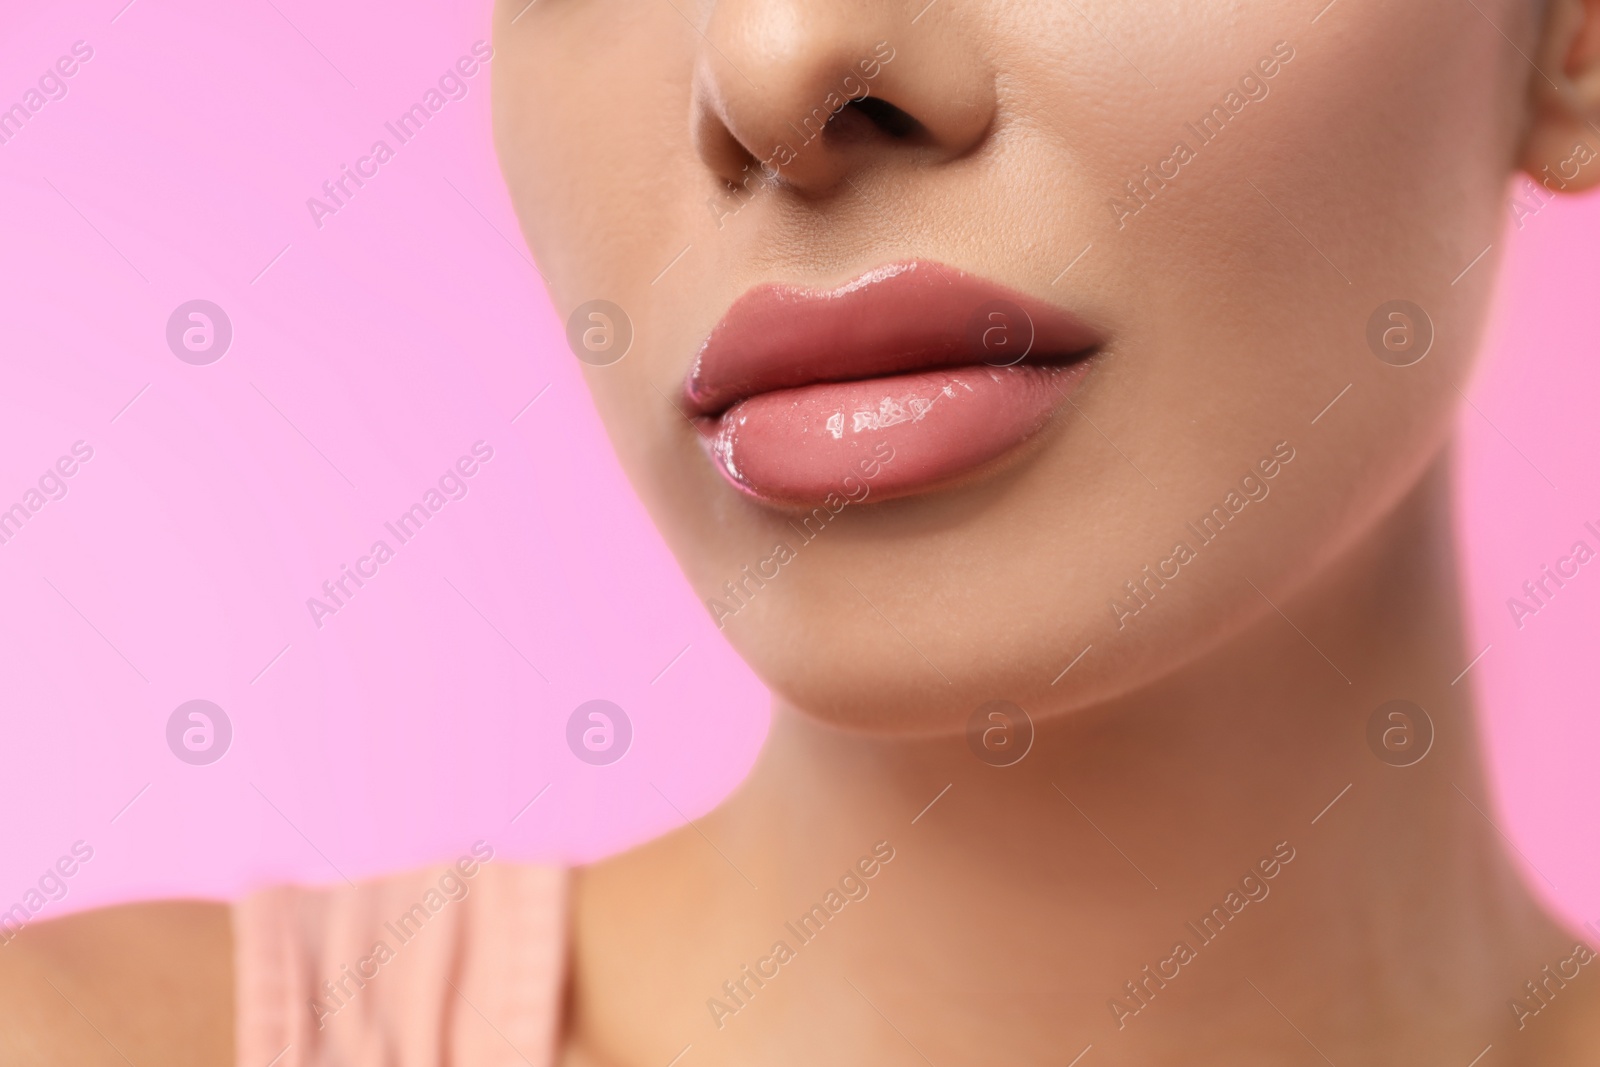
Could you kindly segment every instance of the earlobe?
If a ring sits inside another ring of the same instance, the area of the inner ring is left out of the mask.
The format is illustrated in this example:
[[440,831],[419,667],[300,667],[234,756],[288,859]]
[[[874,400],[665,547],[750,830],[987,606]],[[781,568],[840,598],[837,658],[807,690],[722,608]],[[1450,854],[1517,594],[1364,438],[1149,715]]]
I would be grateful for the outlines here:
[[1534,61],[1537,69],[1530,78],[1530,121],[1518,165],[1551,192],[1581,192],[1600,184],[1600,0],[1550,0]]

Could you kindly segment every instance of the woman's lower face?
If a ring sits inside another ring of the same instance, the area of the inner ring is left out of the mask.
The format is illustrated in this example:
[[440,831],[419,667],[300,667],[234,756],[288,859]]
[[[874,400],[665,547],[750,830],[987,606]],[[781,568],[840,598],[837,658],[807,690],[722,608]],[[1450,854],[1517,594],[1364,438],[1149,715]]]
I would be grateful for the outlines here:
[[506,0],[497,13],[495,82],[497,147],[523,227],[621,460],[708,611],[741,654],[785,701],[838,724],[871,731],[938,732],[959,728],[980,705],[1003,698],[1046,716],[1120,696],[1203,655],[1362,537],[1438,458],[1478,336],[1523,133],[1540,10],[1528,1],[1350,0],[1157,7],[1100,0],[941,0],[913,4],[778,0],[638,4],[621,0]]

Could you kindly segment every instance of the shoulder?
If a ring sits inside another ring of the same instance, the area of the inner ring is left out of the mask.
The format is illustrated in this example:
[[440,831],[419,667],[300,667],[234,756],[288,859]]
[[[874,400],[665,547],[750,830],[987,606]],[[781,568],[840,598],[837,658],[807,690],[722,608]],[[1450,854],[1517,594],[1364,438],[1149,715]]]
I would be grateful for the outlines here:
[[95,1067],[100,1064],[160,1063],[177,1067],[228,1067],[233,1061],[233,949],[229,906],[217,903],[177,901],[126,905],[86,912],[26,927],[0,947],[0,1062],[72,1063]]
[[[750,944],[746,935],[754,928],[757,937],[778,924],[740,874],[690,826],[681,827],[624,852],[575,869],[572,878],[572,946],[569,991],[570,1057],[563,1067],[589,1067],[590,1063],[646,1062],[674,1038],[663,1023],[678,1018],[685,989],[716,989],[725,976],[719,968]],[[722,839],[713,814],[699,823],[712,841]]]

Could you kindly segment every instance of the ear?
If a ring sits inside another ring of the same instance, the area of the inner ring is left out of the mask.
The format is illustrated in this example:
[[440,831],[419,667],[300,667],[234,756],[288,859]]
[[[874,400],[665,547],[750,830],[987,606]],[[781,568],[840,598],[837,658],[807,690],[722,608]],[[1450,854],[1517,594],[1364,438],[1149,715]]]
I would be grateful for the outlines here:
[[1600,184],[1600,0],[1550,0],[1535,57],[1536,71],[1530,79],[1531,120],[1518,165],[1552,192],[1579,192]]

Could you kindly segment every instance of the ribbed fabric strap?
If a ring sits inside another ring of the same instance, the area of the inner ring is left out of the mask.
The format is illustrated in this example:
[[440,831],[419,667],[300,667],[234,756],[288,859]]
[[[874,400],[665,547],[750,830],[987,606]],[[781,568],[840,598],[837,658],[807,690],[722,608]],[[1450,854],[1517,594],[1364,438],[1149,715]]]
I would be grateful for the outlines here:
[[321,889],[278,887],[251,895],[234,906],[237,1064],[242,1067],[552,1067],[559,1037],[567,948],[567,875],[559,868],[491,863],[425,869],[356,885]]

